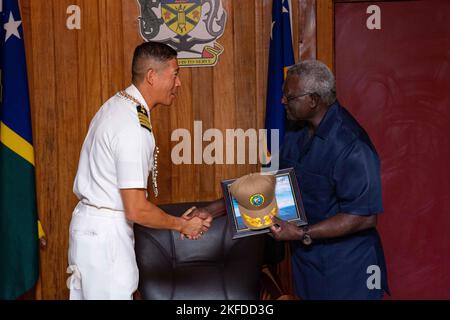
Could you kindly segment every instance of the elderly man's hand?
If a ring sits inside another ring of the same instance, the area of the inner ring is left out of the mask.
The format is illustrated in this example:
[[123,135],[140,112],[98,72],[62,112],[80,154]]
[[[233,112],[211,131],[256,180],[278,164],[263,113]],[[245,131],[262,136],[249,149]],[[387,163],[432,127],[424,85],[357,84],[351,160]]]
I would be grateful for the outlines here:
[[193,207],[193,210],[184,214],[183,217],[184,218],[188,220],[193,218],[194,217],[198,217],[204,220],[210,225],[213,219],[212,215],[204,208],[199,208]]
[[297,227],[294,223],[284,221],[275,216],[271,218],[273,219],[274,225],[270,227],[271,234],[275,240],[280,241],[301,240],[303,233],[301,229]]
[[199,236],[195,237],[185,236],[187,235],[182,235],[182,238],[186,237],[191,240],[196,240],[200,238],[203,234],[207,232],[210,226],[213,219],[212,215],[205,209],[203,208],[199,208],[193,207],[188,210],[182,215],[182,218],[186,220],[190,220],[193,218],[197,217],[203,220],[203,229]]

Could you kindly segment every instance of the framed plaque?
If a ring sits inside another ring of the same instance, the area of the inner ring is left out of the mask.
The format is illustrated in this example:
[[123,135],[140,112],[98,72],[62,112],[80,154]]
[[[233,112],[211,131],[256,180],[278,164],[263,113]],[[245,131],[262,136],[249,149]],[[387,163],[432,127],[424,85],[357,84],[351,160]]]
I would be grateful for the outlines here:
[[[293,222],[299,226],[306,225],[307,222],[296,176],[293,168],[289,168],[280,170],[274,173],[276,180],[275,195],[278,207],[278,212],[277,217],[283,220]],[[267,228],[258,230],[250,229],[245,223],[239,210],[238,203],[232,195],[230,191],[230,186],[237,179],[222,180],[222,189],[226,205],[227,214],[233,230],[233,239],[235,239],[258,234],[268,233],[271,229]]]

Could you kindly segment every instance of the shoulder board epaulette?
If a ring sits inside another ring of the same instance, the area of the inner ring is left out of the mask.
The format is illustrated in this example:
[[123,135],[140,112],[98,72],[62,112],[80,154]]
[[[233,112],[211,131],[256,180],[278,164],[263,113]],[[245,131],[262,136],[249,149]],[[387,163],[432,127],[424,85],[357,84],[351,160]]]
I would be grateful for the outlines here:
[[146,129],[150,131],[148,132],[152,132],[152,128],[150,123],[147,110],[142,106],[141,105],[137,105],[136,107],[137,109],[137,113],[139,120],[141,126]]

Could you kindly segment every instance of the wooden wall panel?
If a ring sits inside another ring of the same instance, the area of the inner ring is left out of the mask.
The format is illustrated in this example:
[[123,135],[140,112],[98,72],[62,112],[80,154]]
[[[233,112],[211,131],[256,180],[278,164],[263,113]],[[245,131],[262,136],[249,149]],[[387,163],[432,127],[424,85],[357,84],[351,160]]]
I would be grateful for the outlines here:
[[[36,163],[41,165],[36,165],[36,180],[38,196],[38,209],[41,219],[45,223],[47,231],[52,229],[58,232],[57,228],[51,228],[58,225],[59,219],[51,221],[50,217],[54,216],[60,206],[60,201],[57,196],[58,188],[57,174],[58,164],[54,161],[57,149],[56,104],[55,53],[54,47],[55,41],[53,31],[53,8],[42,1],[34,1],[23,4],[27,9],[23,13],[25,39],[31,39],[26,41],[27,57],[29,64],[29,81],[31,90],[31,106],[33,126],[33,135]],[[52,272],[51,264],[56,258],[56,254],[53,258],[48,255],[49,251],[58,252],[57,241],[48,244],[47,250],[41,252],[41,268]],[[54,293],[58,285],[57,281],[47,278],[41,278],[41,283],[45,282],[49,289],[45,294],[38,290],[38,294],[43,296],[54,297]],[[30,47],[35,49],[29,51]],[[42,45],[44,42],[47,46]]]
[[316,16],[317,22],[316,31],[317,35],[316,39],[317,43],[317,59],[325,63],[332,70],[334,70],[334,4],[334,0],[316,0]]
[[[140,37],[138,21],[139,11],[137,0],[21,0],[28,63],[35,150],[39,214],[48,237],[48,247],[41,251],[41,277],[37,290],[39,299],[65,299],[69,296],[65,284],[67,263],[68,229],[72,211],[77,201],[72,192],[73,181],[77,168],[80,150],[91,119],[102,103],[115,93],[129,85],[132,53],[135,47],[144,40]],[[225,134],[226,129],[264,128],[264,124],[269,40],[271,28],[271,10],[272,0],[222,0],[228,16],[225,33],[218,41],[225,49],[216,66],[211,68],[181,69],[182,88],[173,106],[156,108],[151,114],[157,143],[160,149],[159,174],[158,178],[160,195],[155,202],[162,203],[216,199],[221,196],[220,181],[256,171],[257,165],[219,164],[173,165],[170,158],[171,151],[176,142],[170,141],[172,131],[177,128],[187,128],[193,136],[194,119],[202,121],[204,131],[210,128],[217,128]],[[81,30],[70,30],[66,29],[67,7],[73,4],[81,7]],[[301,11],[300,0],[292,0],[294,48],[298,49],[302,26],[297,18]],[[227,155],[223,146],[224,162]],[[300,54],[295,50],[296,59]]]
[[[215,128],[214,121],[214,95],[213,72],[213,68],[196,68],[192,70],[192,104],[194,108],[194,121],[201,121],[203,132],[209,129]],[[217,187],[213,178],[215,175],[215,166],[211,165],[195,165],[195,179],[193,188],[197,199],[200,200],[203,198],[215,198],[217,193]],[[204,148],[211,143],[209,142],[202,143],[203,148]]]
[[[235,84],[235,106],[234,104],[235,111],[238,116],[235,123],[235,127],[245,130],[256,127],[256,88],[255,83],[256,75],[255,71],[256,67],[255,54],[255,6],[254,1],[241,1],[238,5],[234,5],[233,10],[231,13],[234,17],[234,65],[236,69],[232,77]],[[252,170],[251,165],[246,164],[237,166],[237,176],[241,176]],[[245,162],[248,163],[248,153],[245,154]],[[238,156],[237,151],[235,156],[236,162]],[[237,148],[237,139],[235,145]]]
[[[77,139],[77,110],[79,102],[78,77],[80,70],[78,66],[77,41],[78,33],[69,31],[66,27],[55,33],[55,81],[56,103],[53,107],[56,114],[56,128],[57,136],[47,138],[56,140],[56,149],[53,160],[57,165],[53,172],[57,180],[57,191],[50,199],[57,199],[59,208],[70,208],[75,204],[71,184],[77,168],[77,162],[72,160],[78,157],[79,151],[71,146]],[[68,234],[70,219],[70,214],[64,214],[60,209],[52,210],[52,214],[46,217],[45,221],[51,221],[50,227],[59,231],[53,235],[53,239],[49,244],[49,254],[53,251],[63,253],[60,249],[68,247]],[[51,259],[43,260],[43,268],[52,268],[54,272],[43,277],[42,284],[46,286],[51,282],[53,290],[60,279],[59,275],[65,273],[67,266],[67,260],[51,255]],[[73,3],[69,0],[53,0],[53,26],[66,26],[66,8]],[[53,292],[51,297],[56,299],[57,292]]]
[[[178,96],[176,102],[170,107],[171,131],[178,128],[186,128],[191,134],[192,148],[194,143],[194,112],[192,102],[192,70],[189,68],[183,68],[180,72],[180,79],[182,83],[182,87],[178,91]],[[195,170],[193,162],[189,164],[176,165],[171,162],[171,157],[170,152],[166,154],[160,154],[161,161],[172,163],[172,184],[171,201],[181,202],[195,200]],[[193,161],[193,155],[190,161]],[[155,124],[156,129],[157,131],[157,124]],[[160,109],[165,107],[159,107]]]
[[301,60],[312,59],[316,58],[316,0],[299,0],[298,31],[299,35],[298,42],[298,53]]
[[[213,90],[214,96],[214,107],[213,105],[215,127],[223,132],[227,129],[236,127],[236,120],[238,116],[234,107],[235,103],[235,88],[234,75],[235,71],[234,58],[234,42],[233,40],[235,32],[233,9],[234,2],[230,0],[227,0],[222,3],[227,13],[227,23],[225,32],[222,36],[219,41],[225,49],[220,57],[220,61],[213,69],[213,76],[214,86]],[[216,195],[220,196],[220,180],[232,178],[237,176],[236,166],[227,164],[226,161],[226,151],[225,145],[223,150],[224,160],[224,164],[216,166],[215,171],[215,183]]]

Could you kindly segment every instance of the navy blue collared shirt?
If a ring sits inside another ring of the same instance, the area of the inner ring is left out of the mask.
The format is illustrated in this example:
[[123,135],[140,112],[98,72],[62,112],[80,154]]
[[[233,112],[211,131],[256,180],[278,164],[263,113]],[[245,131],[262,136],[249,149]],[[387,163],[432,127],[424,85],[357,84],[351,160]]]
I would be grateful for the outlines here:
[[[344,213],[365,216],[378,214],[383,212],[381,187],[380,161],[377,153],[367,134],[347,110],[335,102],[328,110],[313,136],[309,137],[308,128],[286,134],[284,143],[280,153],[280,168],[294,167],[297,177],[308,223],[312,225],[340,213]],[[305,247],[298,240],[291,243],[293,272],[297,296],[305,299],[373,299],[382,298],[384,290],[388,291],[386,269],[383,251],[377,231],[373,228],[368,230],[340,238],[315,241],[311,246]]]

